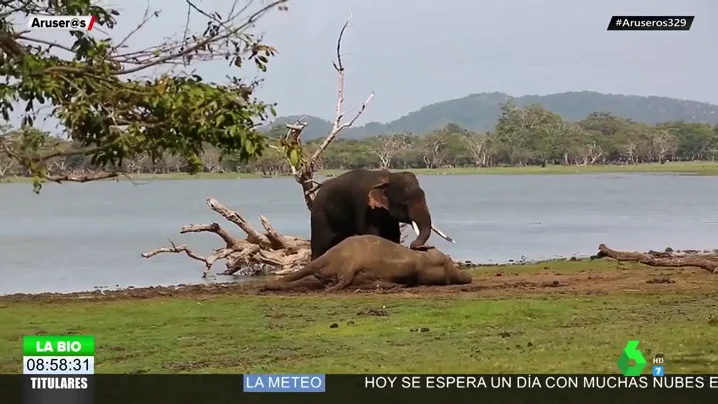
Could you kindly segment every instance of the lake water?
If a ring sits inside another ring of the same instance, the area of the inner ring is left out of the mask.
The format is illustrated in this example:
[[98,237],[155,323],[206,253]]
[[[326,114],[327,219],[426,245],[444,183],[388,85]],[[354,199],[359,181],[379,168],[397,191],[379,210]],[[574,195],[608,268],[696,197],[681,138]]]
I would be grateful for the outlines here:
[[[0,184],[0,293],[89,290],[98,287],[108,288],[232,280],[228,277],[201,280],[203,264],[178,254],[165,254],[143,260],[141,252],[168,245],[168,238],[178,244],[187,244],[203,255],[222,245],[215,234],[178,234],[184,224],[218,222],[237,235],[245,236],[240,230],[209,209],[205,203],[206,197],[214,197],[261,228],[257,215],[264,214],[280,232],[305,237],[309,236],[309,214],[303,203],[299,186],[290,178],[271,179],[156,181],[137,186],[129,182],[46,185],[40,195],[33,194],[31,184]],[[718,232],[718,178],[665,175],[602,174],[598,175],[528,176],[422,176],[419,181],[426,192],[435,225],[457,241],[453,245],[433,234],[429,241],[457,259],[486,263],[497,263],[524,258],[531,260],[594,254],[600,242],[619,249],[639,250],[660,249],[670,246],[676,249],[711,249],[718,246],[715,236]],[[224,270],[224,262],[218,262],[215,269]]]

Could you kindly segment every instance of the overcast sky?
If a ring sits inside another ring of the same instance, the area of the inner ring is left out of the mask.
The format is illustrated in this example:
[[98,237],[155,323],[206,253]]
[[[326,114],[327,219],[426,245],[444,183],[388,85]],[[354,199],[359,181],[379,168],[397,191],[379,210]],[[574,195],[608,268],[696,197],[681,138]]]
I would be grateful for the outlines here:
[[[386,121],[395,119],[428,104],[481,92],[501,91],[513,96],[587,90],[609,93],[664,96],[718,103],[718,2],[711,0],[334,0],[291,0],[288,15],[273,15],[265,21],[267,39],[280,50],[262,93],[267,99],[279,101],[281,114],[306,113],[323,117],[332,117],[336,86],[330,63],[335,39],[344,19],[354,13],[345,43],[348,87],[348,107],[360,104],[371,89],[377,93],[364,121]],[[612,15],[696,15],[693,25],[689,32],[634,32],[605,30]]]
[[[372,90],[377,95],[359,123],[390,121],[428,104],[481,92],[501,91],[511,95],[538,94],[587,90],[609,93],[664,96],[718,103],[718,3],[714,0],[410,0],[289,0],[289,12],[274,11],[258,24],[257,30],[266,32],[265,41],[279,49],[279,55],[271,61],[265,82],[258,94],[263,100],[279,102],[279,115],[308,114],[329,118],[333,116],[336,99],[336,76],[331,65],[337,34],[348,15],[353,15],[343,46],[347,71],[346,108],[354,111]],[[689,32],[644,32],[606,31],[611,15],[696,15],[693,25]],[[146,45],[163,37],[183,31],[187,7],[182,0],[150,0],[151,9],[162,10],[160,18],[147,25],[133,43]],[[142,18],[146,0],[105,1],[121,10],[119,32],[127,32]],[[223,62],[200,69],[207,78],[221,81],[224,76],[237,73]],[[232,2],[228,0],[195,0],[205,10],[226,13]],[[205,23],[197,18],[194,23],[200,26]]]

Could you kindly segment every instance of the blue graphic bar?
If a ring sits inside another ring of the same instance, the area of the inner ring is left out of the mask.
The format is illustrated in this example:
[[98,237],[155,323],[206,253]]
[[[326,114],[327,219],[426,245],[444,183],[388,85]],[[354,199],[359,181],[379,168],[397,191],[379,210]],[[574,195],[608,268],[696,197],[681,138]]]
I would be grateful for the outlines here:
[[313,393],[321,393],[325,392],[325,374],[245,374],[243,377],[243,392],[271,393],[278,392]]

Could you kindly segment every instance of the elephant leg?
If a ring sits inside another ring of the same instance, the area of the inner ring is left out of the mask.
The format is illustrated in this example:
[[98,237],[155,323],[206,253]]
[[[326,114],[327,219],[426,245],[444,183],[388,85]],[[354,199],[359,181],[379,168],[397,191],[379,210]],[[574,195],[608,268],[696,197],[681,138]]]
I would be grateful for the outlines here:
[[339,237],[335,232],[331,231],[325,216],[321,214],[317,214],[311,216],[311,236],[310,240],[311,252],[311,259],[312,261],[318,258],[332,247],[340,242],[343,238]]
[[381,236],[384,238],[399,244],[401,243],[401,230],[400,225],[397,223],[392,225],[388,225],[382,228],[382,232]]
[[345,273],[340,273],[337,277],[337,283],[333,286],[325,290],[325,293],[330,293],[338,291],[343,289],[351,285],[354,278],[356,274],[356,270],[347,270],[343,272]]
[[380,228],[376,226],[370,225],[365,227],[363,231],[360,233],[363,235],[373,235],[383,237],[385,238],[384,234],[381,228]]
[[399,244],[401,240],[401,230],[398,222],[392,218],[388,212],[384,211],[375,211],[370,213],[367,219],[367,225],[365,234],[371,234],[376,235]]
[[400,288],[404,287],[404,285],[384,280],[380,278],[375,274],[370,272],[363,271],[356,274],[351,284],[352,288],[367,290],[376,289],[389,289]]

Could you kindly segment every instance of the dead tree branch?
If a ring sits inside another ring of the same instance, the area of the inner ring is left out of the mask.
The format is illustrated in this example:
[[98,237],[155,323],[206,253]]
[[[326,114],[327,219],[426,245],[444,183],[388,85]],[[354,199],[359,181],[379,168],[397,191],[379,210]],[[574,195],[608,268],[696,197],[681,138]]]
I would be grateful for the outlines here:
[[351,19],[351,15],[342,27],[337,41],[336,50],[337,61],[332,62],[338,77],[338,91],[335,117],[331,131],[310,158],[302,154],[300,136],[307,124],[299,120],[293,125],[286,124],[288,131],[283,143],[289,158],[291,150],[299,150],[299,161],[295,164],[290,160],[290,166],[292,166],[292,172],[296,180],[302,187],[307,208],[311,210],[315,193],[319,186],[313,186],[318,183],[313,180],[317,165],[326,149],[342,130],[351,127],[366,109],[374,96],[373,91],[348,123],[341,121],[345,115],[343,109],[345,86],[345,69],[341,55],[342,39]]
[[217,234],[225,243],[225,247],[214,250],[212,254],[205,257],[195,253],[186,245],[177,246],[170,240],[171,247],[160,248],[142,254],[142,258],[149,258],[162,253],[184,253],[192,259],[204,262],[205,268],[202,277],[206,277],[216,261],[226,260],[226,269],[220,275],[232,275],[238,273],[244,275],[253,275],[270,273],[281,274],[295,271],[308,263],[311,255],[309,241],[301,238],[283,235],[275,230],[267,218],[261,215],[259,217],[266,233],[259,233],[252,225],[236,212],[228,208],[213,198],[208,198],[206,202],[209,207],[227,220],[235,224],[246,233],[247,237],[243,239],[237,238],[217,223],[205,224],[194,224],[183,226],[180,231],[181,234],[190,233],[208,232]]
[[598,246],[598,253],[590,257],[591,260],[608,257],[620,261],[635,262],[650,266],[659,267],[695,267],[703,269],[715,274],[718,273],[718,254],[712,253],[703,253],[695,251],[687,252],[674,252],[668,248],[665,252],[650,251],[646,253],[638,252],[617,251],[609,248],[604,244]]

